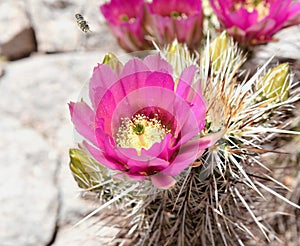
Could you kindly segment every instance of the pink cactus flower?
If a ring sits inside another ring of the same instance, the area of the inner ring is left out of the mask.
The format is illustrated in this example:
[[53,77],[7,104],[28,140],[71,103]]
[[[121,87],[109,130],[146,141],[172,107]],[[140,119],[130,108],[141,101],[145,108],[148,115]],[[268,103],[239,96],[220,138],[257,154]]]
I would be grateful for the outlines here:
[[185,1],[179,0],[172,0],[168,1],[162,0],[153,0],[152,3],[147,3],[147,24],[146,26],[148,31],[159,44],[163,44],[172,43],[173,40],[176,39],[181,43],[186,43],[191,49],[199,46],[202,35],[202,27],[203,19],[202,4],[201,0],[189,0]]
[[143,26],[144,20],[144,11],[145,5],[143,0],[111,0],[111,2],[104,4],[100,6],[100,10],[108,23],[112,32],[116,37],[121,47],[128,51],[135,51],[140,50],[149,49],[151,46],[149,41],[145,40],[145,30]]
[[299,24],[300,22],[300,2],[291,0],[209,0],[219,20],[229,34],[233,36],[242,46],[246,47],[253,45],[266,43],[273,40],[273,35],[280,30],[289,26]]
[[151,55],[142,60],[135,58],[128,61],[121,70],[115,71],[107,64],[102,64],[95,67],[89,86],[89,94],[91,106],[83,101],[69,104],[71,118],[77,132],[85,138],[83,144],[89,153],[100,163],[110,169],[117,170],[122,174],[136,180],[142,181],[148,177],[157,188],[168,188],[174,185],[175,181],[174,177],[181,173],[184,169],[193,164],[196,159],[201,156],[205,149],[216,142],[218,138],[212,134],[200,138],[199,132],[205,127],[206,105],[200,90],[200,82],[195,83],[195,74],[197,69],[194,65],[186,68],[178,79],[174,80],[172,76],[172,66],[158,55]]

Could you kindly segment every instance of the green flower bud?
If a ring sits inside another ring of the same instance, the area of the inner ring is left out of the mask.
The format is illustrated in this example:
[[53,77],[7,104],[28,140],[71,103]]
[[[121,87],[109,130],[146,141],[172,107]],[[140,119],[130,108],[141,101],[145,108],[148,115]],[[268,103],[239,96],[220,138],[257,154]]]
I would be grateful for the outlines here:
[[229,38],[228,34],[224,31],[211,43],[210,48],[210,57],[212,64],[214,70],[218,70],[220,67],[222,56],[222,55],[226,50],[228,46]]
[[262,90],[262,94],[263,98],[269,99],[273,99],[272,98],[276,101],[284,101],[288,98],[289,94],[290,70],[289,65],[288,63],[284,63],[270,69],[258,83],[258,89],[263,88]]
[[102,64],[106,64],[110,66],[115,72],[119,73],[119,71],[121,71],[123,66],[122,64],[114,54],[109,52],[109,53],[106,54],[102,62]]
[[69,165],[72,172],[73,176],[79,187],[85,189],[89,189],[98,184],[97,180],[99,180],[99,171],[101,170],[102,166],[97,162],[87,153],[83,150],[79,149],[70,149],[69,152],[70,159],[70,163]]
[[[191,57],[191,55],[188,48],[185,44],[178,43],[178,42],[179,41],[175,40],[173,42],[166,47],[165,53],[165,57],[168,62],[172,65],[173,69],[173,73],[174,77],[179,78],[181,74],[187,66],[187,64],[190,65],[193,63]],[[175,90],[177,87],[178,80],[175,81],[175,82]]]

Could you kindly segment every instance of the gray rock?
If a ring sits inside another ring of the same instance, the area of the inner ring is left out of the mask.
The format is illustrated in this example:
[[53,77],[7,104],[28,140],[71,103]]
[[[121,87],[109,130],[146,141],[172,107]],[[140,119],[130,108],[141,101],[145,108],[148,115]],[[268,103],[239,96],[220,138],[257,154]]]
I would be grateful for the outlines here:
[[15,0],[13,1],[2,1],[0,4],[0,28],[1,32],[0,41],[0,56],[4,56],[7,60],[14,60],[22,58],[28,56],[33,52],[37,51],[37,46],[35,38],[34,30],[32,29],[30,21],[26,13],[25,5],[24,1]]
[[259,57],[263,49],[265,54],[269,54],[269,57],[273,55],[277,57],[291,59],[300,59],[300,27],[298,26],[294,26],[289,28],[284,29],[276,34],[275,37],[278,41],[269,43],[266,47],[262,47],[261,46],[260,51],[257,55]]
[[[27,7],[30,14],[33,26],[36,33],[38,44],[38,51],[43,52],[54,53],[59,52],[79,50],[92,50],[104,47],[108,50],[114,49],[118,46],[116,41],[111,39],[111,35],[99,10],[99,5],[105,1],[94,0],[84,1],[76,0],[72,1],[52,0],[27,0],[28,3]],[[86,33],[82,32],[77,25],[75,17],[76,12],[82,14],[90,28],[90,32]]]
[[37,46],[34,33],[34,31],[31,27],[29,28],[24,29],[16,35],[10,40],[2,45],[1,46],[1,55],[5,57],[6,59],[11,60],[15,60],[23,58],[28,56],[33,52],[37,51]]
[[271,57],[275,57],[271,62],[275,64],[284,62],[288,62],[293,65],[299,68],[300,62],[300,30],[299,26],[294,26],[285,29],[277,33],[274,37],[278,41],[274,42],[271,42],[265,45],[261,45],[254,48],[253,55],[250,60],[247,61],[247,68],[254,70],[259,66],[264,65]]
[[63,246],[67,245],[78,246],[90,246],[109,245],[113,245],[111,244],[113,237],[118,233],[119,229],[112,226],[108,226],[98,220],[94,218],[89,220],[88,222],[81,225],[77,227],[70,226],[66,226],[60,229],[58,234],[56,240],[54,244],[56,246]]
[[61,129],[70,123],[67,103],[71,100],[77,100],[81,88],[89,79],[92,73],[93,67],[103,60],[104,53],[71,53],[69,54],[43,56],[36,56],[30,59],[26,59],[14,62],[6,66],[5,74],[1,79],[1,89],[0,93],[1,97],[0,106],[0,110],[10,114],[21,120],[24,125],[37,129],[42,134],[55,146],[61,146],[62,139],[56,138],[56,131]]
[[1,245],[46,245],[52,238],[59,203],[58,198],[58,193],[54,179],[57,168],[57,162],[51,155],[53,149],[42,136],[32,129],[22,126],[19,120],[11,116],[1,113],[1,120],[0,124],[1,136],[0,146],[1,150],[0,155],[0,163],[1,167],[0,178],[1,182],[0,191],[0,210],[1,216],[0,231]]
[[[94,245],[91,239],[94,232],[87,228],[85,233],[82,227],[71,229],[81,219],[100,205],[95,197],[82,197],[68,167],[68,149],[75,146],[73,130],[69,115],[67,103],[71,101],[76,101],[83,85],[87,83],[95,65],[103,59],[104,53],[98,52],[82,53],[75,53],[50,55],[46,56],[33,56],[29,58],[6,64],[5,73],[0,79],[0,129],[1,133],[0,144],[1,185],[0,190],[1,213],[0,236],[1,245],[47,245],[54,242],[58,245],[74,245],[78,242],[92,242],[88,244],[77,244],[78,245]],[[104,237],[100,234],[97,242],[103,242],[111,239],[114,231],[109,229],[110,234]],[[100,230],[102,225],[95,225],[95,230]],[[84,229],[89,225],[83,224]]]

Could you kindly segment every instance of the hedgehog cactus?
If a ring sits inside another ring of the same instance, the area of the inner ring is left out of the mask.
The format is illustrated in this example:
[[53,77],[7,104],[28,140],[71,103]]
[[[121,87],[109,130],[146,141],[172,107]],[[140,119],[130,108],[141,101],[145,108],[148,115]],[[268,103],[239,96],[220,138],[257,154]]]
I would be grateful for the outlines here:
[[[300,97],[295,92],[287,64],[268,69],[268,63],[263,66],[250,78],[240,76],[241,66],[245,61],[245,57],[230,37],[225,33],[206,45],[199,56],[192,56],[187,46],[175,42],[159,52],[161,54],[147,57],[143,60],[134,59],[122,66],[114,61],[111,66],[121,68],[113,73],[110,66],[102,65],[96,66],[90,85],[91,109],[81,102],[70,105],[72,120],[78,132],[87,139],[77,152],[83,158],[74,158],[75,150],[71,151],[71,169],[76,180],[83,189],[103,193],[105,189],[115,193],[114,198],[101,195],[101,201],[108,205],[117,202],[116,209],[125,210],[127,215],[115,240],[130,240],[131,245],[243,245],[249,242],[259,244],[278,240],[275,229],[263,219],[266,214],[264,209],[270,207],[269,197],[282,200],[290,206],[299,209],[298,205],[283,196],[287,187],[273,177],[272,167],[262,160],[263,153],[277,153],[265,145],[270,139],[283,134],[300,134],[284,128],[286,113]],[[127,125],[122,127],[125,117],[141,115],[146,114],[146,121],[152,126],[169,126],[160,131],[160,138],[147,145],[139,139],[148,129],[135,123],[134,118],[129,118],[133,124],[132,131],[136,134],[140,144],[138,149],[129,139],[126,146],[115,140],[120,136],[118,129],[126,129]],[[181,109],[194,120],[190,125],[186,118],[187,128],[181,127],[182,133],[176,132],[177,124],[181,122]],[[149,123],[152,114],[140,109],[150,107],[160,117],[160,122]],[[176,109],[176,100],[163,104],[177,95],[185,103]],[[159,97],[153,95],[156,89],[169,92]],[[141,98],[132,92],[138,89],[143,89],[147,85]],[[92,170],[102,175],[85,175]],[[179,142],[182,146],[178,151],[172,152]],[[123,96],[133,94],[125,103]],[[154,157],[144,162],[139,158]],[[182,153],[184,158],[177,159]],[[164,162],[156,161],[163,158]],[[111,89],[116,85],[116,90]]]

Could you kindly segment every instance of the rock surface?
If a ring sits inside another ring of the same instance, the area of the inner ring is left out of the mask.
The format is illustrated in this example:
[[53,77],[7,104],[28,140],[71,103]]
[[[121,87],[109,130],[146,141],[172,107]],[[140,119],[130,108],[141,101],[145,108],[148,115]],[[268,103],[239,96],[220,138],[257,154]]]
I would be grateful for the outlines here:
[[[102,16],[99,10],[99,5],[105,1],[101,0],[91,0],[87,1],[75,0],[71,1],[65,0],[46,0],[42,1],[38,0],[28,0],[28,11],[32,21],[32,24],[35,30],[38,43],[38,51],[52,53],[70,51],[83,49],[87,50],[96,49],[100,47],[106,46],[107,49],[111,49],[117,46],[116,41],[111,39],[111,36]],[[90,27],[90,31],[86,34],[81,31],[77,25],[75,17],[76,12],[82,14]]]
[[251,60],[247,62],[246,67],[247,68],[254,70],[259,66],[263,65],[272,57],[274,57],[271,63],[275,64],[284,62],[288,62],[296,66],[295,73],[300,67],[300,26],[294,26],[281,31],[275,35],[276,42],[271,42],[265,45],[254,47],[253,54]]
[[1,213],[0,236],[2,245],[46,245],[51,241],[59,205],[58,192],[56,179],[56,175],[58,164],[56,159],[51,154],[54,150],[39,133],[29,127],[23,126],[18,119],[1,111],[1,120],[0,124],[1,136],[0,148],[1,148],[0,156],[1,170],[0,174],[1,184],[0,191],[1,189]]
[[0,56],[2,56],[9,60],[14,60],[29,56],[33,52],[37,51],[37,44],[35,38],[35,34],[30,21],[28,14],[27,15],[24,1],[16,0],[12,1],[4,1],[0,2],[0,27],[1,31],[0,40]]
[[[80,227],[73,229],[73,225],[98,206],[96,200],[86,199],[80,199],[79,190],[68,168],[68,149],[74,145],[73,130],[70,120],[67,103],[71,100],[76,101],[81,88],[91,75],[93,66],[103,59],[104,52],[91,52],[89,53],[76,53],[42,56],[36,56],[11,63],[6,66],[5,74],[0,81],[0,113],[1,117],[0,126],[1,135],[0,144],[1,149],[0,158],[1,172],[0,201],[1,205],[0,210],[1,216],[0,231],[1,245],[48,245],[55,241],[57,245],[94,245],[81,243],[88,238],[93,241],[93,233],[88,229],[84,230]],[[54,241],[58,230],[58,240]]]
[[[76,0],[72,1],[66,0],[27,0],[26,2],[22,0],[16,0],[12,1],[2,1],[0,4],[0,30],[5,30],[5,32],[1,32],[0,39],[0,57],[3,56],[9,60],[16,60],[27,56],[37,51],[44,53],[57,53],[70,51],[87,50],[95,50],[101,47],[106,47],[107,50],[114,50],[117,46],[117,42],[111,36],[103,18],[99,10],[99,6],[105,0],[92,0],[86,1]],[[82,32],[77,25],[75,17],[76,12],[82,14],[90,27],[90,32],[86,33]]]

